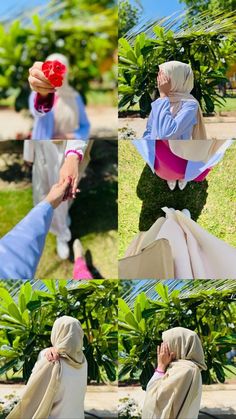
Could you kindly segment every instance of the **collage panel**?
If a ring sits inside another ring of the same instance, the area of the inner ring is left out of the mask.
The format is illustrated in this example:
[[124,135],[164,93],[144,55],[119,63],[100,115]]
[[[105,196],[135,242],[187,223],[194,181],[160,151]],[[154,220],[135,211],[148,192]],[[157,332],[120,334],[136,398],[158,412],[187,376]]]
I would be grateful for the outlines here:
[[236,174],[235,170],[236,126],[236,0],[173,0],[169,1],[123,0],[9,0],[0,4],[0,419],[236,419],[236,263]]
[[[60,279],[66,279],[117,278],[117,140],[91,141],[84,148],[84,158],[79,167],[72,156],[72,162],[65,156],[66,150],[75,147],[74,141],[61,141],[56,143],[49,141],[42,141],[32,142],[27,140],[18,142],[13,141],[0,143],[0,159],[1,163],[0,180],[1,184],[0,189],[1,208],[0,213],[0,256],[4,261],[0,268],[1,279],[41,278]],[[65,200],[66,188],[57,185],[58,177],[63,178],[71,174],[74,169],[80,179],[78,186],[80,190],[75,199]]]
[[132,417],[145,419],[152,418],[191,418],[206,419],[210,417],[219,419],[236,418],[235,399],[235,382],[236,377],[235,362],[235,340],[236,312],[235,297],[236,285],[235,280],[217,280],[213,281],[191,280],[156,281],[152,280],[120,281],[119,306],[119,418],[127,419]]
[[99,280],[83,281],[79,283],[64,280],[58,281],[52,280],[38,281],[15,281],[7,280],[0,283],[0,339],[1,343],[0,358],[0,418],[7,418],[80,418],[99,418],[108,419],[117,417],[117,332],[117,305],[118,287],[117,281]]
[[78,0],[55,1],[47,0],[18,1],[11,0],[6,3],[2,3],[0,13],[0,47],[1,51],[0,60],[0,123],[1,129],[0,140],[20,140],[31,139],[35,140],[66,139],[117,139],[117,8],[115,0],[104,0],[103,2]]
[[235,261],[236,257],[235,202],[236,198],[235,191],[236,172],[233,164],[236,144],[230,140],[223,142],[218,150],[212,150],[205,161],[191,159],[189,153],[201,154],[203,149],[200,142],[193,142],[193,149],[189,149],[187,144],[182,147],[181,151],[186,158],[179,157],[179,149],[175,148],[178,141],[165,141],[169,148],[173,147],[173,158],[168,158],[169,154],[162,154],[162,149],[159,145],[159,141],[132,140],[119,142],[119,278],[149,279],[236,279]]
[[[140,2],[131,2],[125,5],[121,0],[120,9],[121,13],[119,40],[119,139],[174,140],[227,140],[236,138],[236,69],[235,65],[236,55],[234,42],[235,38],[235,2],[228,2],[208,0],[204,2],[190,0],[158,2],[158,4],[149,0],[144,0]],[[126,14],[131,18],[126,20]]]

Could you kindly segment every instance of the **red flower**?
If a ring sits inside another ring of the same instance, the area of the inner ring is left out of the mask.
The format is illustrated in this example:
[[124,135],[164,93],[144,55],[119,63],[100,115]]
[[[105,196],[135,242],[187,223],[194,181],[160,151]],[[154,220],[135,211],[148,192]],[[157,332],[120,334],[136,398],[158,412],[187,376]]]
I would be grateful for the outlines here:
[[42,70],[45,76],[49,81],[53,87],[58,87],[62,86],[63,82],[63,77],[67,70],[65,65],[56,60],[52,61],[45,61],[42,66]]
[[49,81],[53,87],[58,87],[62,86],[63,82],[63,77],[60,76],[56,74],[53,74],[48,77],[48,79]]

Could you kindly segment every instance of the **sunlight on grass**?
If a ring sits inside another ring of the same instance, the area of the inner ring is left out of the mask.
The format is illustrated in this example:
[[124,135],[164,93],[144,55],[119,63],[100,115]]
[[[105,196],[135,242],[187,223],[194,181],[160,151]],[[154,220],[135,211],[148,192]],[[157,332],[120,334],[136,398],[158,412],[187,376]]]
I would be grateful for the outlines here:
[[236,228],[235,224],[236,214],[236,190],[235,186],[236,182],[236,143],[226,152],[224,159],[208,174],[207,181],[201,183],[191,182],[184,191],[175,190],[174,192],[170,192],[166,183],[153,174],[150,169],[146,167],[144,162],[130,141],[120,141],[119,146],[119,257],[122,257],[127,247],[140,228],[146,230],[163,214],[161,209],[164,205],[178,209],[189,208],[193,219],[197,220],[199,224],[211,233],[232,245],[236,247]]

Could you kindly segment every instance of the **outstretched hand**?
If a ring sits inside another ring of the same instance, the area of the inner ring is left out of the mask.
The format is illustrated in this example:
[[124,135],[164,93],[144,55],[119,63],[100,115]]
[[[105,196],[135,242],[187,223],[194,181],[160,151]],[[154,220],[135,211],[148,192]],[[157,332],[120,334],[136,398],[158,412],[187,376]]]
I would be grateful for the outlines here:
[[[45,200],[51,204],[54,209],[57,208],[62,201],[65,200],[65,196],[67,193],[68,187],[70,187],[71,181],[72,180],[68,177],[60,181],[54,185],[52,187],[50,191],[46,197]],[[69,198],[67,197],[66,197],[67,200]]]
[[28,79],[30,86],[32,90],[38,93],[42,96],[46,96],[50,93],[54,93],[56,91],[55,89],[48,80],[45,76],[42,70],[42,68],[43,62],[35,62],[31,68],[29,70],[29,75]]
[[161,343],[161,345],[157,347],[157,369],[163,372],[165,372],[170,363],[175,359],[175,354],[174,352],[170,352],[169,347],[167,343]]

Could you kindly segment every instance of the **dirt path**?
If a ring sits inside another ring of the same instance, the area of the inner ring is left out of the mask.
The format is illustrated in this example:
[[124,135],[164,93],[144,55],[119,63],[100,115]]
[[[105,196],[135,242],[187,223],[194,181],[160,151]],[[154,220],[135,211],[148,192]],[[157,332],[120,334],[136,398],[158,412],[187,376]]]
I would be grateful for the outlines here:
[[[236,417],[236,400],[235,396],[236,388],[236,384],[216,384],[214,385],[203,386],[203,391],[201,405],[201,410],[205,412],[213,415],[217,415],[217,419],[224,418],[224,417],[229,418]],[[138,403],[139,407],[141,407],[144,401],[145,393],[140,387],[119,387],[119,400],[125,397],[129,397],[133,399]]]
[[[95,139],[112,138],[116,139],[117,135],[118,120],[117,119],[117,107],[97,106],[88,106],[87,111],[88,117],[91,123],[91,137]],[[32,126],[32,120],[29,116],[28,111],[23,111],[19,113],[14,111],[13,109],[0,109],[0,125],[1,129],[0,134],[0,141],[2,140],[17,139],[20,135],[21,139],[27,138]]]
[[[113,418],[117,418],[117,410],[116,406],[118,405],[118,391],[116,385],[98,385],[100,386],[88,385],[87,389],[85,401],[85,411],[98,416],[103,419]],[[4,403],[8,400],[10,400],[9,395],[12,395],[13,398],[17,396],[21,396],[25,386],[20,384],[10,384],[12,385],[4,384],[0,384],[0,403]]]
[[[220,117],[204,118],[208,139],[229,139],[236,138],[236,117],[229,116],[231,117]],[[147,119],[135,118],[119,118],[119,132],[120,130],[119,138],[123,139],[127,139],[127,129],[135,134],[133,135],[140,139],[144,132],[146,127]]]

